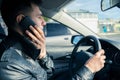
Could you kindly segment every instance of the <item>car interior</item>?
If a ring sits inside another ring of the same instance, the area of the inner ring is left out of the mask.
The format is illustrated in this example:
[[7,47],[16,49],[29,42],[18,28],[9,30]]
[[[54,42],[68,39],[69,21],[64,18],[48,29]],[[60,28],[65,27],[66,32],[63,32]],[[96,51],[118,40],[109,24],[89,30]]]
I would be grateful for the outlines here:
[[[68,77],[69,76],[65,74],[72,69],[73,72],[76,69],[73,69],[79,65],[81,67],[90,57],[94,55],[94,53],[101,49],[105,49],[106,61],[104,68],[95,74],[94,80],[120,80],[120,45],[120,41],[115,41],[103,38],[88,28],[86,27],[78,21],[76,20],[65,12],[63,9],[66,5],[71,3],[74,1],[72,0],[43,0],[43,2],[41,6],[40,5],[40,10],[42,11],[44,16],[54,20],[62,24],[66,27],[71,29],[77,33],[77,35],[72,35],[69,39],[65,37],[63,43],[64,43],[64,47],[60,46],[62,45],[61,42],[59,46],[52,44],[58,44],[56,43],[52,43],[48,36],[47,41],[48,39],[47,43],[48,43],[47,47],[47,51],[53,60],[55,65],[55,69],[54,76],[51,77],[50,80],[56,80],[58,77],[59,79],[61,75]],[[102,0],[100,4],[103,11],[108,9],[108,8],[102,8],[103,4],[101,3],[105,1],[106,0]],[[69,44],[69,48],[64,48],[68,46],[66,42],[66,40],[69,40],[70,46]],[[110,5],[109,10],[111,6],[111,8],[116,5],[120,5],[118,4]],[[84,54],[78,54],[83,50],[87,52],[89,53],[81,52]],[[0,32],[0,38],[4,39],[1,33],[1,29]],[[56,35],[55,39],[59,39]],[[3,0],[0,0],[0,5],[2,1]],[[77,57],[73,57],[76,55],[78,55]],[[77,65],[74,67],[72,66]],[[59,44],[59,41],[58,42]],[[64,52],[65,51],[67,52]]]

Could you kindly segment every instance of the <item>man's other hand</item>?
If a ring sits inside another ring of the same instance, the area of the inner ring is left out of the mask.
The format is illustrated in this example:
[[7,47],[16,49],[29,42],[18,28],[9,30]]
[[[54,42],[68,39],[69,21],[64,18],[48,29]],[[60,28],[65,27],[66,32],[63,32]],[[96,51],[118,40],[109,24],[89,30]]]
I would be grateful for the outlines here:
[[85,66],[93,72],[91,73],[94,73],[102,69],[104,66],[106,56],[103,54],[105,53],[104,50],[99,50],[97,53],[86,62]]

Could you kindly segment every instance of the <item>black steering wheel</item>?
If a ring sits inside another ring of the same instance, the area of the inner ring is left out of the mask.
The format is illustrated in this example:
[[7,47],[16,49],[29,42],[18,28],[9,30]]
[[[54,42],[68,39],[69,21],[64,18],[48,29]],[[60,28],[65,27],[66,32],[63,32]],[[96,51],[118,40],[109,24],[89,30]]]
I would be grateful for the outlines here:
[[[72,74],[78,70],[78,68],[82,67],[88,59],[92,56],[93,56],[93,54],[97,52],[97,51],[101,49],[101,45],[99,40],[97,40],[99,39],[94,36],[90,35],[91,36],[87,36],[81,39],[75,46],[72,52],[70,61],[69,66],[71,75]],[[87,51],[84,51],[82,50],[78,52],[79,47],[82,46],[87,46],[85,45],[89,44],[89,46],[93,46],[92,53]]]
[[94,36],[90,35],[88,36],[87,36],[83,38],[77,43],[72,52],[72,54],[76,53],[79,47],[80,46],[84,43],[86,43],[91,44],[89,42],[91,41],[94,45],[94,52],[96,52],[100,50],[101,49],[101,45],[99,40],[97,40],[99,39]]

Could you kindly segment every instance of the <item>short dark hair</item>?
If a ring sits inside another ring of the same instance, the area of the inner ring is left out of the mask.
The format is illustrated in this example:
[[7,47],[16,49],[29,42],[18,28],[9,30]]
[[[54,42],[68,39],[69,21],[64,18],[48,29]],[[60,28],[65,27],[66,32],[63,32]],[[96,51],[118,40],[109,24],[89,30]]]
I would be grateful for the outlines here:
[[33,10],[32,7],[32,3],[38,6],[41,4],[41,0],[4,0],[2,1],[1,10],[1,14],[4,21],[8,28],[8,29],[13,27],[15,24],[17,15],[22,14],[20,13],[25,14],[26,14]]

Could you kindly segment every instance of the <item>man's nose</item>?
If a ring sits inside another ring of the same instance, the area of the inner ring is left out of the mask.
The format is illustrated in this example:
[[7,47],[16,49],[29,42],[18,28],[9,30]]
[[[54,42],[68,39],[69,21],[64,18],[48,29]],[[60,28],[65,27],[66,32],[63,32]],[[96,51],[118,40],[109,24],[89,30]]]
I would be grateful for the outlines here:
[[42,25],[45,26],[46,24],[46,22],[42,16]]

